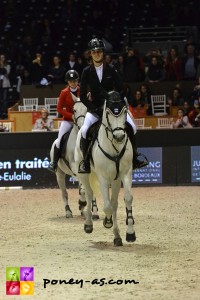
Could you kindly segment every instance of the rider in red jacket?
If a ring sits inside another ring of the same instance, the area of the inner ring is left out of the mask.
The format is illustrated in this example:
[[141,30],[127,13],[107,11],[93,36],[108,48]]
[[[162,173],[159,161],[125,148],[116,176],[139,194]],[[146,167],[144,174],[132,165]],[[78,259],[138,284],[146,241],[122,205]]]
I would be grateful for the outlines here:
[[73,116],[73,110],[74,104],[73,95],[78,98],[80,98],[80,88],[78,84],[79,76],[78,72],[74,70],[70,70],[66,73],[65,77],[65,81],[69,84],[66,88],[61,91],[58,102],[57,107],[57,111],[63,116],[63,120],[59,129],[58,137],[55,144],[54,151],[53,160],[50,164],[48,170],[55,172],[57,168],[57,164],[60,156],[60,143],[63,136],[66,133],[72,128],[73,124],[74,117]]

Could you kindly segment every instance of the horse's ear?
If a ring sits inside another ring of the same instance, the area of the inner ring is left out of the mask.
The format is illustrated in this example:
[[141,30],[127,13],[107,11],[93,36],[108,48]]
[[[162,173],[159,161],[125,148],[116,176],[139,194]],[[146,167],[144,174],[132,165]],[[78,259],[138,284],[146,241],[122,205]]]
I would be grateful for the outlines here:
[[75,103],[80,101],[80,98],[75,96],[74,94],[70,92],[73,100],[74,102]]
[[105,99],[104,103],[103,110],[105,110],[107,104],[107,100]]
[[124,97],[124,99],[127,109],[129,106],[128,101],[126,97]]

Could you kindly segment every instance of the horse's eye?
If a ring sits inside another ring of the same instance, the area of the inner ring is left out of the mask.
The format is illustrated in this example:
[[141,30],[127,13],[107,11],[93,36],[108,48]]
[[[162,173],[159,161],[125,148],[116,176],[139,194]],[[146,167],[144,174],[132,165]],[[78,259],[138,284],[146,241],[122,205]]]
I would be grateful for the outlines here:
[[73,110],[74,113],[76,113],[76,110]]

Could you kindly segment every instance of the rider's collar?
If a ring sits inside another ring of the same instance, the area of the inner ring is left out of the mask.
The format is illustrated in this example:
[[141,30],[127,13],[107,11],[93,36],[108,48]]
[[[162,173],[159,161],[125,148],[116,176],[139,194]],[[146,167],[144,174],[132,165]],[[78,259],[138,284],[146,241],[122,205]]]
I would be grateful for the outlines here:
[[69,87],[71,92],[76,92],[78,88],[79,87],[73,88]]

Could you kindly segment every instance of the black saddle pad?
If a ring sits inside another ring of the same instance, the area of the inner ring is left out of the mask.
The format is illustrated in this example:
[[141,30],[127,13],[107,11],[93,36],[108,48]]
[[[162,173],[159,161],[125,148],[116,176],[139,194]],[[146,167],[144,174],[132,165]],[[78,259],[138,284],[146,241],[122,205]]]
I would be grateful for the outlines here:
[[101,124],[101,120],[98,120],[98,121],[91,125],[88,130],[87,133],[87,134],[86,138],[91,141],[92,140],[94,139],[94,141],[97,137],[99,129]]
[[86,140],[87,138],[88,142],[88,146],[87,155],[88,159],[92,159],[92,155],[91,153],[94,143],[97,138],[99,129],[101,124],[101,120],[99,120],[90,126],[87,132]]
[[69,136],[71,132],[72,128],[71,128],[68,132],[63,135],[61,140],[60,147],[60,156],[61,158],[65,158],[65,155],[67,144],[69,137]]

